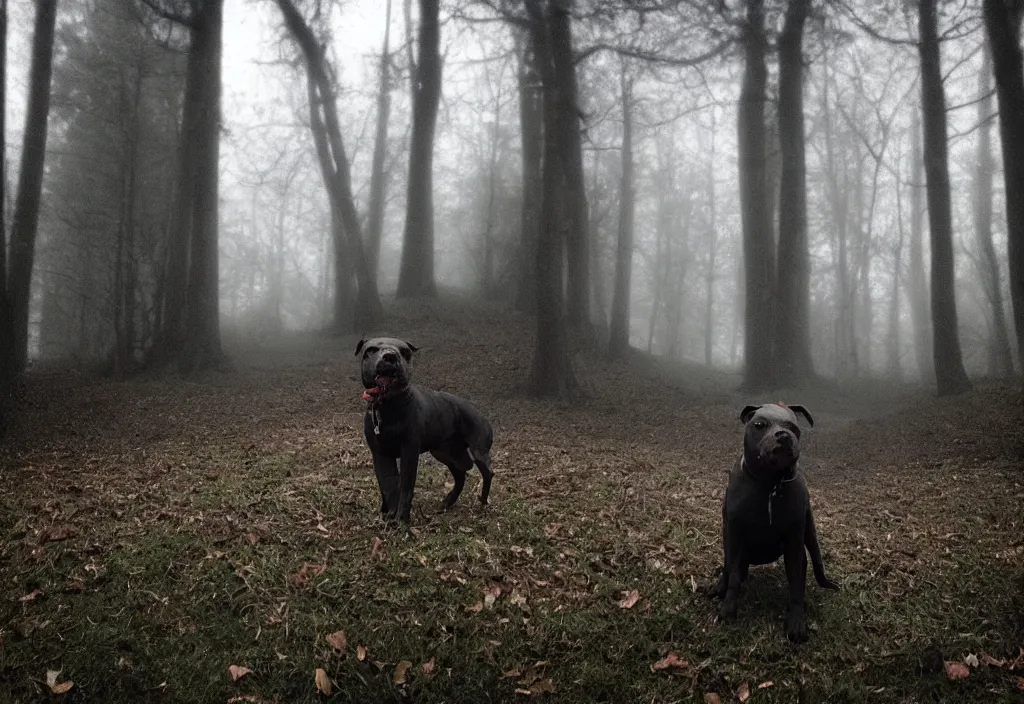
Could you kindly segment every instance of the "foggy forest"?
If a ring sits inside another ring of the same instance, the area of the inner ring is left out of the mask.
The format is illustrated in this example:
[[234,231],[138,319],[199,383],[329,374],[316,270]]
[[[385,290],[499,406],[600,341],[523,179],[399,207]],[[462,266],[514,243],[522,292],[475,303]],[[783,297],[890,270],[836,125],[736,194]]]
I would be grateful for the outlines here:
[[[205,702],[390,701],[826,702],[1010,701],[1024,692],[1024,445],[1021,369],[1024,340],[1024,2],[995,0],[0,0],[0,700]],[[725,585],[742,540],[730,521],[752,476],[751,433],[780,421],[792,472],[764,492],[769,533],[777,494],[794,478],[809,503],[778,561],[745,572],[738,614]],[[814,574],[804,604],[794,596],[792,561],[807,536]]]

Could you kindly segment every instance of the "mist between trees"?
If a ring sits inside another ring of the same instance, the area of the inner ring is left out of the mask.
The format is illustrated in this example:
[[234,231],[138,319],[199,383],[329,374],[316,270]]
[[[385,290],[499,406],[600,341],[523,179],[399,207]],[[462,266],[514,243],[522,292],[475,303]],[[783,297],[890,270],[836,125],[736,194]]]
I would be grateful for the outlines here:
[[940,394],[964,391],[975,377],[1012,375],[1024,329],[1024,89],[1020,45],[1021,3],[1006,2],[597,0],[135,0],[4,2],[4,36],[31,36],[31,45],[7,53],[5,102],[24,100],[25,123],[8,126],[0,300],[3,378],[9,383],[32,360],[75,360],[123,376],[142,368],[230,369],[230,349],[302,328],[345,334],[373,329],[393,298],[430,299],[458,289],[537,316],[537,351],[528,383],[536,393],[567,393],[574,385],[571,357],[577,351],[623,356],[632,349],[741,371],[747,389],[882,376],[936,386]]

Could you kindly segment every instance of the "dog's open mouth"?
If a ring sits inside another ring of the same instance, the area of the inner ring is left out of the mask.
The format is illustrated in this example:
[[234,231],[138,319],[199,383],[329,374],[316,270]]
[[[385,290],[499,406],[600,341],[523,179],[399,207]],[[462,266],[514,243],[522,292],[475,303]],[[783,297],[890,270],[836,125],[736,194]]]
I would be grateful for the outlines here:
[[376,375],[375,380],[376,388],[385,389],[393,385],[396,379],[392,376],[386,375]]

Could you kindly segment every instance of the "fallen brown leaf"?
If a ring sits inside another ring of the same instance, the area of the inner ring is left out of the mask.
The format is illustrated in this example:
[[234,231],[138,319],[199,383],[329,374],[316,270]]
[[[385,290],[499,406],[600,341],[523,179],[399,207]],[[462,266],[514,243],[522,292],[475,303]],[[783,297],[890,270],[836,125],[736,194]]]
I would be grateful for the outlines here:
[[758,685],[758,689],[763,689],[768,688],[773,686],[775,684],[771,681],[765,681]]
[[666,670],[670,668],[688,669],[690,665],[686,659],[680,657],[674,652],[670,652],[663,658],[652,665],[650,670],[655,671]]
[[229,667],[229,671],[233,681],[237,681],[248,674],[252,673],[251,669],[243,666],[231,665]]
[[60,695],[66,694],[68,692],[74,687],[74,683],[70,680],[63,682],[58,682],[58,678],[60,674],[61,670],[47,670],[46,679],[47,684],[53,694]]
[[393,675],[393,685],[401,685],[407,682],[408,673],[412,666],[411,662],[407,660],[401,660],[396,666]]
[[530,692],[533,694],[555,693],[555,685],[552,679],[542,679],[530,686]]
[[970,673],[968,667],[962,663],[953,661],[945,661],[944,666],[946,677],[951,681],[955,681],[964,679],[968,677]]
[[471,613],[479,613],[483,608],[483,602],[478,602],[471,606],[467,606],[465,609],[466,612]]
[[313,578],[322,574],[327,568],[327,564],[322,564],[318,565],[314,564],[306,563],[296,574],[292,575],[291,580],[296,586],[304,586],[310,583]]
[[495,602],[502,594],[502,590],[500,585],[495,584],[488,588],[484,588],[483,592],[484,594],[484,599],[483,603],[486,608],[491,608]]
[[978,657],[981,662],[990,666],[997,667],[1004,667],[1007,665],[1007,661],[1003,659],[996,659],[988,653],[984,651],[981,651]]
[[247,541],[252,545],[258,544],[260,540],[260,535],[254,532],[250,532],[245,535]]
[[345,651],[347,643],[345,634],[343,630],[339,630],[327,636],[327,642],[335,649],[339,651]]
[[42,591],[39,589],[34,589],[33,591],[20,597],[18,602],[28,602],[33,601],[37,598],[42,595]]
[[704,698],[705,704],[721,704],[721,700],[720,696],[716,693],[705,693]]
[[617,602],[619,607],[622,609],[631,609],[639,601],[640,597],[639,591],[635,589],[621,592],[621,599]]
[[420,669],[423,674],[428,675],[432,674],[435,669],[435,659],[432,657],[430,660],[422,664]]
[[379,537],[375,537],[373,540],[370,554],[370,558],[383,560],[386,556],[383,549],[383,540]]
[[362,645],[357,645],[356,652],[357,660],[361,662],[366,660],[367,655],[367,649]]
[[513,692],[518,695],[531,696],[534,694],[530,689],[516,688]]
[[38,541],[40,545],[50,542],[56,542],[65,540],[75,535],[75,531],[72,527],[65,525],[58,525],[45,528],[40,532]]
[[741,704],[747,701],[750,697],[750,693],[749,686],[748,682],[744,681],[739,687],[736,692],[736,696]]
[[1016,687],[1021,690],[1024,690],[1024,677],[1016,676],[1015,675],[1015,679]]
[[324,669],[320,668],[316,668],[314,678],[315,683],[318,691],[323,694],[329,696],[332,692],[332,684],[330,679]]

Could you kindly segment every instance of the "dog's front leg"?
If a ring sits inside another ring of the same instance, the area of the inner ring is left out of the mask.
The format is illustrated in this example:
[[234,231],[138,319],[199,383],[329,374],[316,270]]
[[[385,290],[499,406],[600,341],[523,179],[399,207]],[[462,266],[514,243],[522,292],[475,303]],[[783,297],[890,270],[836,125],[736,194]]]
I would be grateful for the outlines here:
[[411,508],[418,467],[420,445],[418,441],[414,443],[407,442],[401,446],[400,469],[400,490],[398,508],[399,518],[407,524],[411,522]]
[[784,544],[784,561],[788,585],[789,597],[785,621],[787,638],[793,642],[803,642],[807,640],[806,607],[805,599],[807,562],[805,551],[803,530],[797,529],[789,532],[786,536]]
[[397,461],[393,458],[389,458],[373,452],[372,457],[375,472],[382,498],[381,513],[386,518],[393,518],[398,508],[400,485]]
[[723,621],[730,620],[736,617],[738,608],[738,599],[743,576],[747,568],[747,555],[740,537],[742,532],[736,525],[727,530],[724,537],[725,551],[725,573],[726,585],[724,597],[720,612],[720,616]]

